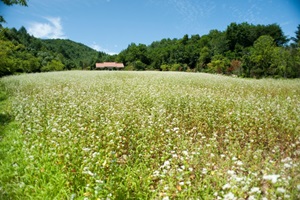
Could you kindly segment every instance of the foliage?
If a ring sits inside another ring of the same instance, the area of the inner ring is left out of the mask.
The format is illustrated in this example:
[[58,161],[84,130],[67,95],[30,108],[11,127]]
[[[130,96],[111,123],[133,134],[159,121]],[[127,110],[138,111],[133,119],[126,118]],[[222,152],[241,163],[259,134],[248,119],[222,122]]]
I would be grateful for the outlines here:
[[[68,70],[75,69],[93,69],[96,62],[101,62],[109,60],[110,56],[102,52],[98,52],[95,50],[82,44],[67,40],[57,39],[45,40],[39,39],[29,35],[24,27],[22,27],[18,30],[5,28],[0,28],[0,44],[1,48],[0,57],[0,76],[10,75],[16,73],[25,73],[45,71],[59,71],[64,69]],[[57,64],[57,66],[53,65]]]
[[[20,75],[1,78],[0,82],[5,92],[10,91],[5,109],[10,108],[18,129],[7,128],[0,142],[0,185],[0,199],[168,199],[299,199],[300,181],[299,173],[300,165],[300,84],[299,80],[263,79],[259,80],[234,78],[200,73],[127,72],[71,71]],[[214,60],[223,60],[219,57]]]
[[[22,5],[23,6],[27,6],[27,1],[25,0],[1,0],[3,3],[9,6],[16,4]],[[6,22],[2,15],[0,15],[0,26],[1,28],[1,23]]]
[[[168,38],[153,42],[149,45],[132,43],[117,55],[111,56],[102,52],[98,52],[82,44],[74,42],[70,40],[57,39],[53,40],[43,40],[35,38],[29,35],[23,26],[18,30],[1,28],[0,37],[0,45],[3,46],[3,50],[0,54],[2,58],[0,68],[0,76],[8,75],[16,73],[24,73],[57,70],[61,70],[61,63],[64,70],[79,69],[94,70],[96,62],[122,62],[125,66],[125,70],[146,70],[179,71],[207,72],[259,78],[265,77],[288,78],[295,78],[300,77],[300,59],[298,39],[299,34],[299,30],[295,31],[296,36],[291,44],[287,44],[288,39],[277,24],[261,25],[256,25],[245,23],[231,23],[224,31],[212,30],[206,35],[185,35],[181,38],[176,38],[172,39]],[[57,68],[53,66],[53,62],[59,64]]]
[[[131,44],[117,56],[116,60],[125,63],[125,65],[131,65],[132,70],[141,70],[141,68],[136,68],[133,63],[140,60],[145,65],[144,70],[152,70],[171,71],[175,69],[178,71],[197,71],[218,73],[225,74],[233,74],[248,77],[279,77],[292,78],[299,77],[299,67],[297,60],[299,60],[295,43],[288,46],[286,44],[288,40],[278,24],[263,25],[256,25],[245,23],[238,24],[232,22],[225,31],[212,30],[206,35],[201,36],[197,35],[190,36],[185,35],[180,39],[164,39],[154,42],[148,46],[141,44],[137,45],[133,43]],[[171,67],[176,65],[184,67]]]

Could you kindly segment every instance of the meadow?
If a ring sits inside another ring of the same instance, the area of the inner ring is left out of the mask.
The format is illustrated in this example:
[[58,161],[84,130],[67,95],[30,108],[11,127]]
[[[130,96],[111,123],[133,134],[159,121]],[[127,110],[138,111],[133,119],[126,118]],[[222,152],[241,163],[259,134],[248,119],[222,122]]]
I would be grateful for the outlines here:
[[300,199],[300,80],[250,79],[243,79],[225,76],[199,73],[156,72],[71,71],[30,74],[0,78],[1,91],[8,96],[2,109],[2,116],[11,116],[0,137],[0,199],[174,199]]

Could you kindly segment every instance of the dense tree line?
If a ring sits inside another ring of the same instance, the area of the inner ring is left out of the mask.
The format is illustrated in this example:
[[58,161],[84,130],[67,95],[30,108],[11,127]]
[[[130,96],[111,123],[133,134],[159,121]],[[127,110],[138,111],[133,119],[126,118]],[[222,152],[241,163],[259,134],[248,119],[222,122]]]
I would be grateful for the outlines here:
[[116,61],[124,63],[127,69],[132,70],[152,70],[175,71],[196,71],[227,74],[234,74],[245,77],[285,77],[289,78],[300,77],[300,50],[299,45],[300,29],[300,25],[297,27],[296,36],[292,38],[292,42],[288,44],[289,39],[284,35],[282,29],[277,24],[263,25],[256,25],[245,23],[238,24],[232,22],[225,31],[212,30],[206,35],[201,36],[197,35],[190,36],[185,35],[180,39],[163,39],[160,41],[156,41],[149,45],[139,44],[132,43],[116,57]]
[[0,76],[9,75],[17,73],[43,72],[48,71],[55,71],[77,69],[90,69],[94,68],[96,62],[104,61],[110,59],[109,55],[95,50],[82,44],[67,40],[57,39],[45,40],[39,39],[29,35],[24,27],[22,27],[18,30],[14,28],[11,29],[0,27]]
[[194,35],[190,36],[186,35],[179,39],[164,39],[156,41],[149,45],[132,43],[124,50],[117,55],[111,56],[103,52],[99,52],[84,45],[70,40],[56,39],[42,40],[29,35],[23,26],[19,30],[0,27],[0,77],[6,75],[18,73],[23,73],[53,71],[77,69],[94,69],[96,62],[112,61],[123,62],[127,70],[151,70],[174,71],[189,71],[228,74],[233,74],[244,77],[278,77],[293,78],[300,77],[300,25],[298,26],[294,37],[288,39],[277,24],[265,25],[254,25],[246,23],[231,23],[225,31],[211,30],[207,35]]

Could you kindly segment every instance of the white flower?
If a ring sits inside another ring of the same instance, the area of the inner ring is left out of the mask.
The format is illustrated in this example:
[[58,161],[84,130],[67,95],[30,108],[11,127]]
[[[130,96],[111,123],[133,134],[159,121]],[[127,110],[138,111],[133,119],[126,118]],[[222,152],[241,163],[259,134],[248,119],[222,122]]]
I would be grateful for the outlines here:
[[300,183],[298,186],[297,184],[297,188],[300,192]]
[[270,180],[273,184],[277,182],[277,179],[281,176],[279,175],[265,175],[264,174],[263,179],[268,180]]
[[164,162],[164,166],[169,166],[170,164],[170,162],[168,160]]
[[289,157],[286,158],[281,160],[281,162],[285,163],[288,162],[293,160]]
[[173,128],[173,131],[178,131],[179,129],[180,128],[177,127]]
[[286,191],[284,188],[280,187],[278,189],[277,187],[277,192],[281,193],[285,193]]
[[231,170],[228,170],[227,173],[232,176],[235,175],[235,171]]
[[183,154],[187,156],[188,155],[188,151],[182,151],[182,155]]
[[290,164],[286,163],[284,164],[284,168],[291,168],[292,166]]
[[184,182],[179,182],[179,185],[182,186],[184,185]]
[[235,161],[238,159],[235,157],[233,157],[232,160]]
[[242,161],[238,161],[235,163],[239,166],[243,165],[243,162]]
[[209,171],[205,168],[202,169],[202,174],[207,174],[207,171]]
[[166,196],[165,197],[164,196],[162,200],[169,200],[169,198],[170,197]]
[[255,197],[250,195],[247,199],[250,200],[256,200],[256,198]]
[[90,151],[90,148],[83,148],[82,150],[87,152]]
[[228,183],[226,184],[221,188],[224,190],[231,188],[231,185]]
[[238,176],[234,177],[234,179],[238,182],[242,181],[244,178],[242,177],[236,177]]
[[233,193],[229,192],[228,194],[224,195],[224,200],[235,200],[236,198]]
[[252,187],[254,188],[251,188],[250,193],[260,193],[260,188],[256,187]]

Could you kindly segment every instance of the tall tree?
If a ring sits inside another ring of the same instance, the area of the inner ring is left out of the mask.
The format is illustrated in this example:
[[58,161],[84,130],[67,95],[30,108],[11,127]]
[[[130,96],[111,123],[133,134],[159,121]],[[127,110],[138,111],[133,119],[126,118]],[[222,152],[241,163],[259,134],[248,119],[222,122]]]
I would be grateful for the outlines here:
[[259,77],[263,76],[274,75],[271,73],[273,73],[271,69],[275,45],[274,40],[271,36],[267,35],[263,35],[256,40],[252,49],[250,58],[253,63],[255,63],[255,65],[252,70],[253,75]]
[[[27,1],[25,0],[1,0],[3,3],[9,6],[13,5],[14,4],[18,4],[23,6],[27,6]],[[5,20],[3,16],[1,14],[0,17],[0,24],[4,22],[5,22]]]
[[295,44],[299,46],[300,44],[300,23],[297,27],[297,31],[296,29],[295,34],[296,34],[295,37],[290,38],[294,41]]

